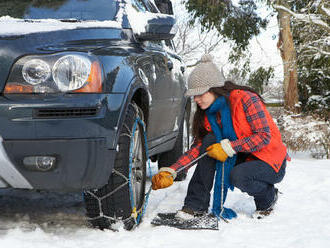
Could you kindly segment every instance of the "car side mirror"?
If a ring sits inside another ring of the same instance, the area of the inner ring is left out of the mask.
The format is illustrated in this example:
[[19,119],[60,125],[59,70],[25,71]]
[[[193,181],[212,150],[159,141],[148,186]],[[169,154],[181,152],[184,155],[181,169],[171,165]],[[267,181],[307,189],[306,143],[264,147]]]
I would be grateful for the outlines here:
[[161,13],[172,15],[173,15],[173,8],[171,0],[154,0],[154,2]]
[[171,39],[175,36],[177,29],[176,24],[175,26],[176,21],[174,17],[170,15],[158,15],[153,18],[149,19],[145,28],[145,32],[141,32],[141,33],[136,35],[138,39],[143,40],[167,40]]

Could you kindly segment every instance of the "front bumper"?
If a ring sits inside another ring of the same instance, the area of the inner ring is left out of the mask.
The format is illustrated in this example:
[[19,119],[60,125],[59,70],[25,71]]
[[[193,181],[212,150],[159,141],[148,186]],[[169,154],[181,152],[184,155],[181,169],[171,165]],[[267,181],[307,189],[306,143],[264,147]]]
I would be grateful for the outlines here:
[[[66,191],[75,191],[83,189],[99,188],[107,183],[112,170],[115,157],[115,150],[110,150],[106,148],[106,143],[105,139],[100,138],[98,139],[77,139],[67,140],[63,139],[51,140],[25,140],[3,141],[3,146],[11,164],[2,164],[2,168],[0,171],[0,177],[2,180],[2,184],[8,187]],[[50,171],[44,171],[32,170],[24,165],[23,161],[25,157],[34,156],[52,156],[56,158],[54,166]],[[16,170],[16,175],[12,172]]]
[[[3,139],[4,156],[8,157],[7,172],[2,168],[0,172],[0,187],[27,188],[66,191],[75,191],[83,189],[99,188],[107,183],[114,164],[118,128],[124,94],[75,94],[71,95],[51,96],[40,96],[36,95],[26,96],[20,96],[0,97],[0,135]],[[31,170],[24,165],[23,159],[31,156],[51,156],[56,158],[55,167],[48,171]],[[14,176],[14,180],[10,179]]]

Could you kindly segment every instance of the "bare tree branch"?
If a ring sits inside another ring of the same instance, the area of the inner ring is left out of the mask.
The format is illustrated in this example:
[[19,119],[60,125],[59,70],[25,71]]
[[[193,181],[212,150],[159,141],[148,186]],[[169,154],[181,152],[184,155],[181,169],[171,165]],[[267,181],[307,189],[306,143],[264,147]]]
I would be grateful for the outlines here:
[[322,20],[320,16],[315,14],[298,14],[281,5],[274,5],[274,7],[275,9],[284,11],[292,16],[297,20],[307,23],[312,23],[320,27],[328,32],[330,32],[330,28],[328,24]]

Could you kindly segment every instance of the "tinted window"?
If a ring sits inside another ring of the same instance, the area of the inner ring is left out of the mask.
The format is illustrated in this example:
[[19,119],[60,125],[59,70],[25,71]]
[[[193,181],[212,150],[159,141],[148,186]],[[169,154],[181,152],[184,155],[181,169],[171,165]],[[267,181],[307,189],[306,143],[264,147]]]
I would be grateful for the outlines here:
[[115,0],[51,0],[53,1],[45,0],[8,0],[0,1],[0,16],[6,16],[6,15],[17,18],[34,19],[66,19],[89,20],[97,20],[101,21],[108,20],[112,20],[115,18],[118,8],[118,2]]
[[146,6],[142,0],[132,0],[131,2],[133,7],[137,8],[135,9],[142,12],[146,12],[147,10]]
[[144,0],[145,5],[147,6],[148,10],[149,11],[153,13],[158,13],[158,11],[156,7],[155,7],[153,3],[148,0]]
[[172,2],[169,0],[156,0],[154,1],[156,5],[161,13],[173,15],[173,11]]

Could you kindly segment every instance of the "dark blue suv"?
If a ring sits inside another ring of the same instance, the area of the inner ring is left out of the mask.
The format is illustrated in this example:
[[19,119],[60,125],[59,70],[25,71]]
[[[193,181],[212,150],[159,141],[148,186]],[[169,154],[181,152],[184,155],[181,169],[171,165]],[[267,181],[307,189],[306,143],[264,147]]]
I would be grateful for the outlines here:
[[184,65],[175,53],[171,40],[176,33],[170,0],[157,0],[158,9],[154,1],[144,0],[80,0],[26,1],[6,0],[0,2],[0,121],[0,139],[0,188],[14,188],[71,192],[84,191],[87,215],[92,224],[102,229],[108,228],[119,219],[123,220],[127,229],[133,227],[132,223],[141,213],[145,198],[147,160],[158,161],[158,166],[166,166],[174,162],[187,146],[190,104],[184,96],[186,89]]

